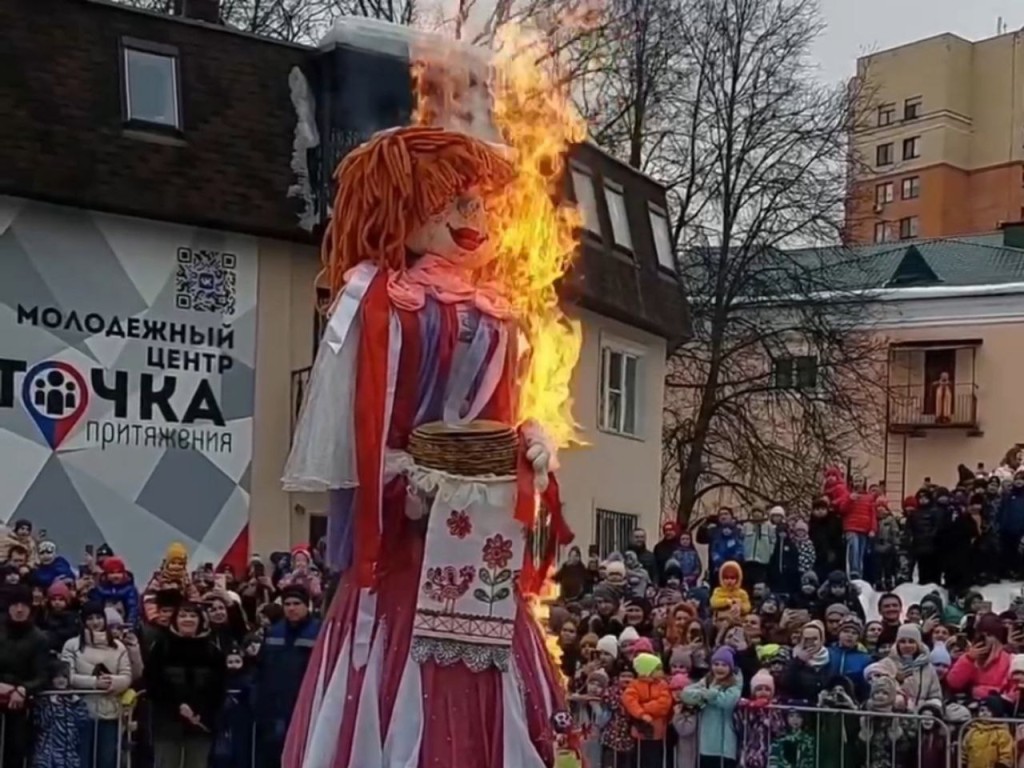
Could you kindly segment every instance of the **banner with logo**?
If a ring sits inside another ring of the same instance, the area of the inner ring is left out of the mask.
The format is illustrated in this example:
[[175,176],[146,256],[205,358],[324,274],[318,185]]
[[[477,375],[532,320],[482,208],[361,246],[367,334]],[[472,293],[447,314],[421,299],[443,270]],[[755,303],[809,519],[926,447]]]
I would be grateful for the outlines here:
[[54,542],[73,565],[79,563],[86,545],[109,544],[142,578],[158,565],[168,544],[176,540],[186,544],[195,563],[219,561],[247,526],[254,398],[257,276],[257,241],[250,237],[0,197],[0,521],[28,520]]

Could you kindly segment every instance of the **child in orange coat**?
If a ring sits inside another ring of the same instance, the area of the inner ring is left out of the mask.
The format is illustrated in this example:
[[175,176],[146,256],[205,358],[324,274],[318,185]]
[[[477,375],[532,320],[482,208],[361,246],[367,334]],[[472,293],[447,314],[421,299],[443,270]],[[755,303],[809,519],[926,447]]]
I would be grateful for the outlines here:
[[673,699],[669,683],[663,672],[661,659],[654,654],[640,653],[632,662],[638,678],[629,683],[622,696],[622,705],[633,721],[633,736],[638,740],[638,759],[637,768],[660,768],[665,764],[667,747],[666,734],[673,709]]

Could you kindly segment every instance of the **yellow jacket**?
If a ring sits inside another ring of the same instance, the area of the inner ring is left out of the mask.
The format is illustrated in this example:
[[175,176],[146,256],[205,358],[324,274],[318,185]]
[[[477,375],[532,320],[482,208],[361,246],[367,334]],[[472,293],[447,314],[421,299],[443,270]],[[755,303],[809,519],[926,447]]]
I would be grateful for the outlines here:
[[999,766],[1014,768],[1014,744],[1008,728],[1005,724],[980,721],[975,721],[968,727],[963,743],[966,768],[995,768]]
[[[742,568],[734,561],[728,561],[719,568],[719,586],[714,589],[710,599],[710,605],[713,610],[728,609],[734,602],[739,604],[743,614],[750,613],[752,609],[750,599],[746,591],[741,587],[743,576]],[[736,577],[736,586],[730,587],[722,585],[722,576],[727,570],[732,571],[731,575]]]

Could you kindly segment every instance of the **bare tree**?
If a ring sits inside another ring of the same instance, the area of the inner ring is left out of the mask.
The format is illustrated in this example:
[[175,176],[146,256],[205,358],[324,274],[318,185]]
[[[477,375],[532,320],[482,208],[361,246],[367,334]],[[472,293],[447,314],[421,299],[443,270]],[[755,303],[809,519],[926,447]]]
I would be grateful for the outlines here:
[[821,468],[876,440],[883,396],[882,347],[866,329],[871,322],[866,266],[854,252],[838,248],[823,252],[793,248],[841,241],[849,166],[856,162],[846,137],[867,112],[870,100],[859,83],[831,87],[818,81],[808,61],[809,47],[822,28],[815,0],[636,0],[639,15],[658,23],[637,25],[634,34],[616,37],[618,67],[598,75],[585,102],[597,106],[595,137],[626,161],[667,183],[678,270],[691,307],[694,337],[668,360],[664,438],[665,501],[685,523],[698,505],[720,491],[738,500],[791,503],[809,499],[819,484]]

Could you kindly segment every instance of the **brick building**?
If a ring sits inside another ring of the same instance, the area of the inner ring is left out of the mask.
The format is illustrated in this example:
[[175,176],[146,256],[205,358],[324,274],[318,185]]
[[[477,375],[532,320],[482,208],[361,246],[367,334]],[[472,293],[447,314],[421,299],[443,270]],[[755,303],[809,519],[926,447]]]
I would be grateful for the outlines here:
[[[107,541],[139,571],[154,567],[169,540],[182,539],[200,563],[251,550],[265,553],[317,536],[323,498],[283,493],[278,480],[288,449],[297,400],[314,352],[318,325],[314,304],[318,233],[299,227],[300,201],[288,195],[297,180],[291,167],[297,122],[293,83],[300,75],[312,84],[318,105],[350,95],[360,54],[280,43],[220,27],[208,0],[184,4],[189,17],[158,15],[96,0],[55,0],[44,9],[28,0],[8,0],[0,6],[0,67],[19,74],[0,83],[0,434],[0,484],[6,488],[0,520],[30,517],[74,557],[83,544]],[[561,480],[569,519],[581,542],[613,547],[632,525],[656,526],[660,512],[660,434],[665,354],[686,332],[686,312],[666,235],[664,189],[589,145],[574,147],[565,191],[581,202],[587,223],[579,260],[562,287],[567,310],[583,322],[584,344],[574,386],[576,413],[590,447],[566,453]],[[329,109],[315,115],[322,136],[336,130]],[[371,116],[367,131],[395,122],[386,111]],[[310,167],[332,167],[337,157],[319,157]],[[314,194],[326,192],[313,172]]]

